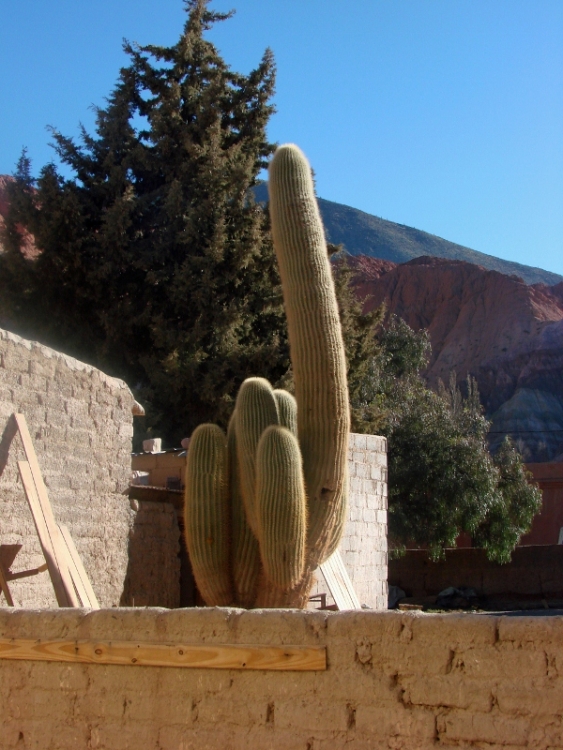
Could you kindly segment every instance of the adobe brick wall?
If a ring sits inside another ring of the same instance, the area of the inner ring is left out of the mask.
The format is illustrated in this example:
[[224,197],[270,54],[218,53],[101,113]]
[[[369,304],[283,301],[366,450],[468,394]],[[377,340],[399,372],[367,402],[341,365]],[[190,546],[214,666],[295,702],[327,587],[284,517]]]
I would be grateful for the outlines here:
[[88,613],[84,611],[0,611],[0,638],[146,641],[160,643],[319,645],[327,647],[328,671],[311,673],[163,668],[0,660],[0,749],[39,750],[131,750],[188,750],[328,750],[381,748],[403,750],[426,750],[447,747],[513,750],[525,748],[556,750],[563,747],[563,617],[541,618],[362,612],[337,613],[272,610],[260,612],[209,608],[168,611],[155,609],[117,609]]
[[[134,399],[126,384],[68,356],[0,329],[0,468],[6,463],[0,478],[0,552],[5,565],[15,572],[31,569],[44,562],[17,468],[17,460],[24,458],[18,434],[7,451],[7,440],[1,441],[13,412],[22,412],[26,418],[56,519],[68,526],[100,602],[104,607],[126,603],[178,606],[179,598],[179,534],[173,507],[144,503],[132,508],[123,493],[129,482]],[[57,606],[48,572],[38,576],[10,581],[10,587],[17,607],[44,607]],[[4,597],[0,595],[0,607],[7,606]]]

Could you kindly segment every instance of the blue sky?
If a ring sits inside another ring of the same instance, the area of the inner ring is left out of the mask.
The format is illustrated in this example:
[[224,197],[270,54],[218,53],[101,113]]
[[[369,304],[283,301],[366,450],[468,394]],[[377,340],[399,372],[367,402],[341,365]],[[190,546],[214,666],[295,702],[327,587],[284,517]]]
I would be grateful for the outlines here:
[[[266,46],[273,48],[278,70],[275,114],[268,133],[272,141],[299,143],[316,170],[318,193],[325,198],[350,205],[381,217],[422,229],[477,250],[563,274],[563,4],[562,0],[242,0],[215,0],[211,7],[219,11],[237,8],[236,17],[214,28],[209,35],[231,67],[245,73],[257,64]],[[185,20],[182,0],[51,0],[21,0],[3,3],[0,31],[0,173],[11,173],[23,146],[27,147],[36,173],[53,155],[46,126],[51,124],[67,135],[76,135],[80,121],[91,131],[94,119],[91,104],[102,104],[126,59],[121,47],[123,37],[140,43],[175,44]]]

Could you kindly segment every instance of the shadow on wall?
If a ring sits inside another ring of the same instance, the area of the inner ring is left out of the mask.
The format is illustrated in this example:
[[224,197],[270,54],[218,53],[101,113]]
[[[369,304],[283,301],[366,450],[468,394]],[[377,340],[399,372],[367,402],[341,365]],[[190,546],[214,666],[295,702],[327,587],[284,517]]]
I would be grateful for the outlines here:
[[181,548],[180,531],[176,511],[171,504],[142,501],[131,499],[131,506],[135,513],[134,521],[129,535],[128,552],[128,562],[120,606],[131,606],[138,607],[155,606],[173,608],[188,604],[181,595]]

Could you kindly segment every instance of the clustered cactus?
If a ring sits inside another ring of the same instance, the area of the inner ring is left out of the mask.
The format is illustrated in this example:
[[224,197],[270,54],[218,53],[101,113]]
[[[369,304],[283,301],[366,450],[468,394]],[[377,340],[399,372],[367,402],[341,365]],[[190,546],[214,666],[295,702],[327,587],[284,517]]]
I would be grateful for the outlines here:
[[296,398],[286,391],[276,390],[263,378],[247,378],[240,389],[226,436],[217,425],[202,424],[193,432],[187,459],[185,506],[185,536],[196,582],[207,605],[252,607],[305,606],[313,579],[313,571],[336,550],[343,530],[347,501],[347,451],[349,431],[349,415],[345,356],[334,287],[309,164],[299,148],[291,144],[278,147],[269,169],[270,210],[274,245],[279,265],[287,319]]

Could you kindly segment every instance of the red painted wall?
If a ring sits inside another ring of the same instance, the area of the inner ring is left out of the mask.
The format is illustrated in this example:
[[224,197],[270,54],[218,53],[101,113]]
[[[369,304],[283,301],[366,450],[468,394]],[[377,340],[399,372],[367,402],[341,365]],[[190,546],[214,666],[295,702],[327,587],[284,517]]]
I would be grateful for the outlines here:
[[563,526],[563,462],[547,462],[545,463],[533,463],[527,464],[527,469],[532,473],[535,480],[539,485],[543,496],[543,503],[541,512],[534,519],[530,533],[523,536],[520,541],[519,546],[530,545],[547,545],[558,544],[560,530]]

